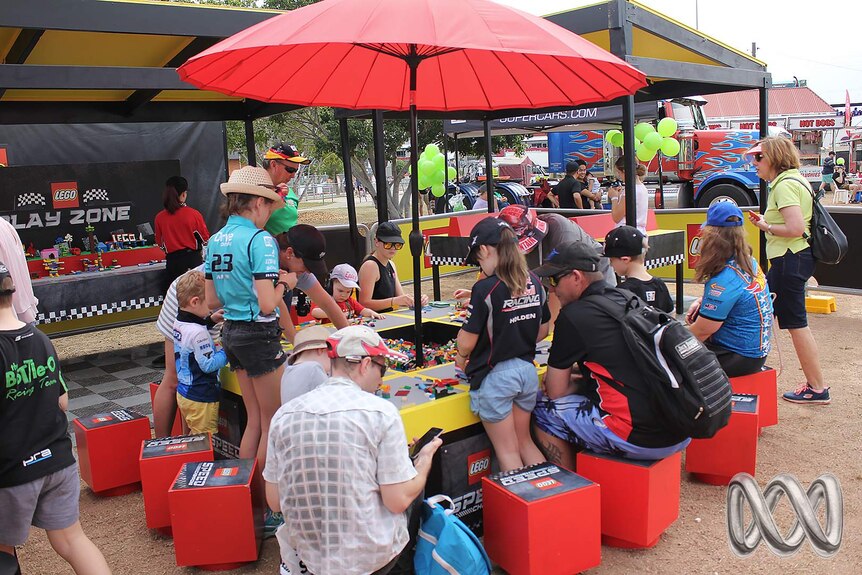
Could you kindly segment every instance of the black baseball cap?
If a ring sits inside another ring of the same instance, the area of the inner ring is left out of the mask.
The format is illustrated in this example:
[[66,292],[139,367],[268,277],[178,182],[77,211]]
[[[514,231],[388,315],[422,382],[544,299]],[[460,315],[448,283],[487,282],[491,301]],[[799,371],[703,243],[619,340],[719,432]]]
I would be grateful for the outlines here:
[[376,238],[382,242],[399,243],[403,244],[405,243],[398,225],[389,221],[379,223],[376,233]]
[[568,162],[567,162],[565,167],[566,171],[566,173],[570,173],[575,172],[577,171],[579,167],[579,163],[576,161],[570,161]]
[[10,272],[4,263],[0,262],[0,295],[8,295],[15,292],[15,285]]
[[624,225],[613,229],[606,235],[605,239],[603,256],[610,257],[637,256],[643,254],[645,235],[635,227]]
[[322,233],[313,226],[305,224],[296,224],[286,232],[288,241],[296,256],[301,258],[306,267],[321,283],[325,282],[328,275],[328,270],[324,260],[326,249],[326,240]]
[[541,277],[550,277],[566,271],[577,270],[591,272],[599,271],[600,253],[591,245],[576,240],[562,245],[552,250],[546,259],[543,265],[535,269],[534,273]]
[[495,246],[499,244],[502,238],[502,230],[508,229],[515,233],[511,226],[502,219],[488,217],[478,222],[471,231],[469,236],[470,240],[469,249],[467,254],[465,260],[468,265],[479,265],[476,255],[481,245],[490,245]]

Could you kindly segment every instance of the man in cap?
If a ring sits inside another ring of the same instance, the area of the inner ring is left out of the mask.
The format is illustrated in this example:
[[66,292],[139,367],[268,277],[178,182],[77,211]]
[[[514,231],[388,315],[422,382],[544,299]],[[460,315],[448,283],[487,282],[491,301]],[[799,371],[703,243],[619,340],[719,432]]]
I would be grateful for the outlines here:
[[48,540],[54,549],[76,572],[103,575],[111,573],[102,553],[86,536],[79,520],[80,480],[69,434],[66,414],[68,395],[57,353],[48,337],[32,325],[19,319],[13,306],[13,298],[16,287],[8,268],[0,261],[0,369],[5,376],[4,390],[0,397],[0,529],[0,562],[4,573],[16,573],[15,547],[24,545],[31,531],[31,526],[46,530]]
[[287,229],[297,223],[299,199],[292,190],[288,189],[287,185],[297,174],[301,166],[310,164],[311,160],[301,155],[295,146],[284,143],[280,143],[268,149],[263,159],[263,166],[269,174],[273,182],[277,186],[285,201],[285,205],[273,213],[270,219],[274,222],[278,222],[280,227]]
[[[328,271],[324,259],[326,248],[326,240],[322,233],[313,226],[305,224],[297,224],[285,230],[281,227],[282,221],[273,222],[269,220],[266,229],[275,237],[279,251],[279,268],[296,276],[296,284],[292,290],[286,291],[282,302],[279,306],[280,314],[280,324],[288,340],[293,341],[295,330],[290,317],[294,294],[297,290],[306,295],[319,307],[335,317],[333,323],[337,328],[346,327],[347,322],[333,298],[322,286],[321,281],[325,282],[328,275]],[[308,315],[307,311],[298,315]]]
[[607,285],[599,268],[600,256],[593,247],[576,241],[558,246],[550,253],[544,265],[534,271],[538,276],[548,278],[551,288],[563,306],[557,319],[542,393],[534,411],[534,421],[537,443],[550,461],[572,468],[574,448],[638,459],[661,459],[683,449],[691,440],[668,430],[651,397],[652,383],[645,380],[627,346],[617,318],[589,301],[594,298],[606,298],[624,307],[631,295]]
[[387,358],[404,359],[404,355],[389,349],[378,334],[366,326],[351,326],[335,332],[327,340],[332,366],[332,377],[316,388],[282,406],[273,417],[269,438],[270,446],[263,476],[266,481],[266,494],[269,505],[283,510],[285,523],[278,533],[284,572],[336,573],[343,575],[385,574],[391,569],[409,541],[406,511],[423,491],[434,454],[443,441],[436,439],[425,446],[411,464],[402,422],[395,404],[374,395],[387,368]]

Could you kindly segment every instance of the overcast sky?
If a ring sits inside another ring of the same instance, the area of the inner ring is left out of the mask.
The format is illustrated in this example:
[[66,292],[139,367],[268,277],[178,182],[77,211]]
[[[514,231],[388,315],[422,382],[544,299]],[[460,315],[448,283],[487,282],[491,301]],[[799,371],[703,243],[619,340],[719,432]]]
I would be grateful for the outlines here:
[[[830,104],[845,102],[845,89],[849,90],[851,102],[862,102],[862,33],[858,27],[861,3],[844,0],[820,0],[802,3],[772,0],[638,0],[643,4],[750,55],[752,41],[758,45],[757,57],[767,63],[773,82],[792,81],[793,76],[809,81],[807,85]],[[494,0],[534,14],[543,15],[592,4],[595,0]]]

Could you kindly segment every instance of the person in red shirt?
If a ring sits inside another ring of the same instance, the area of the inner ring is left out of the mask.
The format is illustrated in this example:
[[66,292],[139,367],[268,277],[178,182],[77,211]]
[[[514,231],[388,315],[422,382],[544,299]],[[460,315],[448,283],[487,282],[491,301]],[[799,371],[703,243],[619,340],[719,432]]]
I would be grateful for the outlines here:
[[166,181],[163,199],[164,209],[155,216],[155,241],[166,253],[166,269],[164,289],[165,293],[174,280],[187,271],[202,264],[201,246],[207,242],[210,235],[203,217],[199,211],[186,205],[188,194],[188,181],[180,176],[172,176]]
[[[384,316],[367,307],[362,306],[353,295],[355,289],[358,289],[358,274],[353,267],[346,263],[335,266],[330,273],[330,288],[333,298],[349,322],[352,318],[363,317],[381,320]],[[325,311],[314,304],[311,310],[311,315],[316,319],[329,320]]]

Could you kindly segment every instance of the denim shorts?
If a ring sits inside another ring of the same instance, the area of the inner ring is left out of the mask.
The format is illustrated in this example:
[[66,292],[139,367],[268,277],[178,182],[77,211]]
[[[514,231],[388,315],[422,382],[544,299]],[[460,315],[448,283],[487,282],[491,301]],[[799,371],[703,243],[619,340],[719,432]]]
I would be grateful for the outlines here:
[[499,363],[485,376],[479,389],[470,391],[470,408],[483,421],[497,423],[508,417],[514,404],[526,412],[531,412],[535,406],[538,387],[538,378],[535,366],[530,362],[517,358],[513,358]]
[[607,428],[596,405],[588,397],[573,394],[552,400],[540,393],[534,410],[535,424],[546,433],[592,452],[608,454],[638,460],[656,460],[665,458],[684,449],[691,442],[688,438],[677,444],[666,447],[656,448],[641,447],[625,441]]
[[779,329],[796,329],[803,328],[808,326],[805,304],[805,289],[807,282],[813,274],[815,263],[810,247],[794,254],[789,250],[783,255],[770,260],[770,268],[767,274],[767,281],[771,292],[775,297],[773,304],[774,314],[778,320]]
[[26,542],[32,526],[50,531],[65,529],[75,524],[79,517],[79,506],[80,484],[77,463],[28,483],[0,489],[0,508],[2,512],[0,523],[0,545],[19,546]]
[[285,362],[287,357],[281,346],[280,339],[281,330],[277,321],[263,322],[250,322],[225,320],[222,330],[221,341],[229,362],[231,370],[245,370],[250,378],[257,377],[273,372]]

